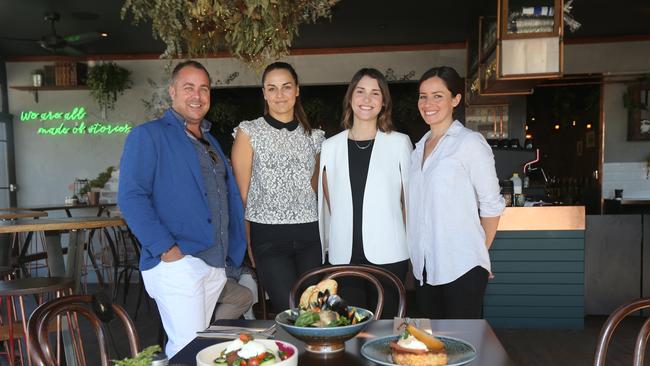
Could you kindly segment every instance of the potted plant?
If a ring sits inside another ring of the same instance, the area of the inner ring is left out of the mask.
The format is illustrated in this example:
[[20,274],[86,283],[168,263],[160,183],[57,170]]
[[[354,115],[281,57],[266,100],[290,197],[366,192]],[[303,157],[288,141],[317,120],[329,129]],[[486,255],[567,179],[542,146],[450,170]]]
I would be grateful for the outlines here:
[[112,173],[116,169],[112,166],[109,166],[105,171],[100,173],[97,178],[90,181],[85,185],[81,188],[79,193],[82,195],[86,195],[88,200],[88,204],[95,205],[99,203],[99,189],[103,188],[110,178]]
[[102,118],[106,119],[106,111],[114,109],[116,100],[118,96],[123,94],[124,91],[132,86],[132,82],[130,78],[132,72],[112,62],[106,62],[90,68],[87,79],[87,85],[89,86],[91,95],[101,107],[102,113]]
[[132,358],[126,358],[122,360],[113,360],[114,366],[147,366],[151,365],[155,354],[162,351],[159,345],[153,345],[155,346],[150,346],[141,351],[138,355]]

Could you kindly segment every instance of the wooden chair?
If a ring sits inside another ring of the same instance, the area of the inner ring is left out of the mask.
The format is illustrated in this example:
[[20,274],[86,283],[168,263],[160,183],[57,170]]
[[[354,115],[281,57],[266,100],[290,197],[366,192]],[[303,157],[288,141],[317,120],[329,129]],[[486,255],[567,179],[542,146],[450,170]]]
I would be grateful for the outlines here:
[[[614,311],[607,319],[602,328],[598,338],[594,361],[594,366],[605,366],[607,351],[610,341],[614,331],[618,325],[626,316],[630,314],[646,308],[650,308],[650,298],[643,298],[624,304]],[[638,335],[636,340],[633,361],[634,366],[643,366],[648,339],[650,336],[650,317],[644,323]]]
[[377,290],[378,296],[377,305],[374,314],[376,319],[380,319],[383,310],[384,296],[384,290],[382,285],[376,277],[379,276],[389,280],[397,288],[399,295],[399,303],[397,317],[404,317],[406,312],[406,291],[404,286],[400,279],[392,273],[379,267],[368,265],[331,265],[329,266],[319,267],[304,273],[296,282],[292,288],[289,299],[289,303],[292,308],[296,308],[296,295],[304,282],[311,277],[326,274],[324,279],[332,279],[349,276],[364,278],[374,284]]
[[[108,321],[114,313],[122,322],[129,342],[131,357],[136,356],[140,348],[140,342],[134,325],[127,313],[120,305],[112,303],[107,304],[93,300],[93,296],[87,295],[73,295],[59,298],[45,303],[37,308],[29,319],[28,326],[28,341],[30,345],[30,355],[36,365],[54,366],[58,364],[52,354],[52,350],[50,345],[48,328],[50,323],[57,320],[60,314],[72,320],[73,325],[78,327],[77,314],[81,315],[87,319],[94,330],[98,340],[102,366],[110,366],[109,355],[106,338],[102,325],[102,321]],[[77,365],[86,365],[83,353],[82,341],[80,337],[72,342],[76,353]],[[112,314],[108,307],[112,308]],[[73,335],[79,334],[73,331]]]
[[[23,348],[20,340],[27,334],[29,311],[27,301],[33,295],[37,305],[42,304],[48,298],[63,296],[67,294],[71,294],[74,286],[74,280],[70,278],[54,277],[33,277],[31,278],[23,278],[0,281],[0,297],[4,302],[6,307],[7,315],[6,319],[2,319],[2,315],[0,315],[0,340],[7,341],[6,345],[9,356],[9,361],[10,365],[14,365],[16,361],[14,355],[19,357],[21,365],[27,363],[23,358]],[[31,354],[29,335],[25,341],[26,345],[26,355]],[[17,339],[18,352],[15,354],[14,343]]]

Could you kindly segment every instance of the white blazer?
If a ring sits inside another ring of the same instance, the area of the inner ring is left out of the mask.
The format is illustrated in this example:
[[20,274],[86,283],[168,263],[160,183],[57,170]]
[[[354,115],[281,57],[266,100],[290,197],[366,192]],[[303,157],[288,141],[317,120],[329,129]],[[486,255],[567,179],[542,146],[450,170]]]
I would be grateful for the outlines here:
[[[404,202],[408,202],[408,175],[412,145],[407,135],[397,132],[385,133],[377,131],[370,160],[364,194],[362,218],[363,222],[362,232],[364,252],[367,259],[373,264],[386,264],[406,260],[409,256],[402,210],[401,194],[404,193]],[[326,140],[322,145],[318,190],[320,235],[323,248],[323,257],[328,250],[330,264],[348,264],[351,260],[353,228],[353,210],[349,171],[348,148],[348,129]],[[322,175],[326,170],[330,208],[323,195]]]

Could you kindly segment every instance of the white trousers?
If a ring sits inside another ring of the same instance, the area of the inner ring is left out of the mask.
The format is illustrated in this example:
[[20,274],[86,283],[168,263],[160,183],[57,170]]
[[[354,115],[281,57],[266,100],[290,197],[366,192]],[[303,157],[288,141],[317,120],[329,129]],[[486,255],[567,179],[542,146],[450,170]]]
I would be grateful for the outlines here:
[[161,262],[153,268],[142,272],[145,287],[149,295],[156,301],[165,331],[168,337],[165,352],[169,358],[173,356],[194,339],[197,331],[203,330],[208,326],[217,301],[226,282],[225,268],[216,268],[209,266],[201,259],[186,254],[182,259],[172,262]]

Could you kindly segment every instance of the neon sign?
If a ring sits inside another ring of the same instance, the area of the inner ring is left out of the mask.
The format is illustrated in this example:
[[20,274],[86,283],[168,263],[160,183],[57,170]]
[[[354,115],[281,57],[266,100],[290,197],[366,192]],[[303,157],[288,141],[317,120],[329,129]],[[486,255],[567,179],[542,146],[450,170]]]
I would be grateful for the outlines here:
[[[125,134],[129,133],[132,128],[131,123],[115,123],[93,122],[88,122],[84,120],[87,114],[84,107],[75,107],[69,111],[47,111],[43,112],[29,111],[22,111],[20,117],[21,122],[30,122],[34,121],[47,122],[52,122],[56,125],[50,126],[43,126],[38,128],[37,134],[42,135],[58,136],[63,135],[102,135]],[[75,125],[70,125],[72,121]]]

